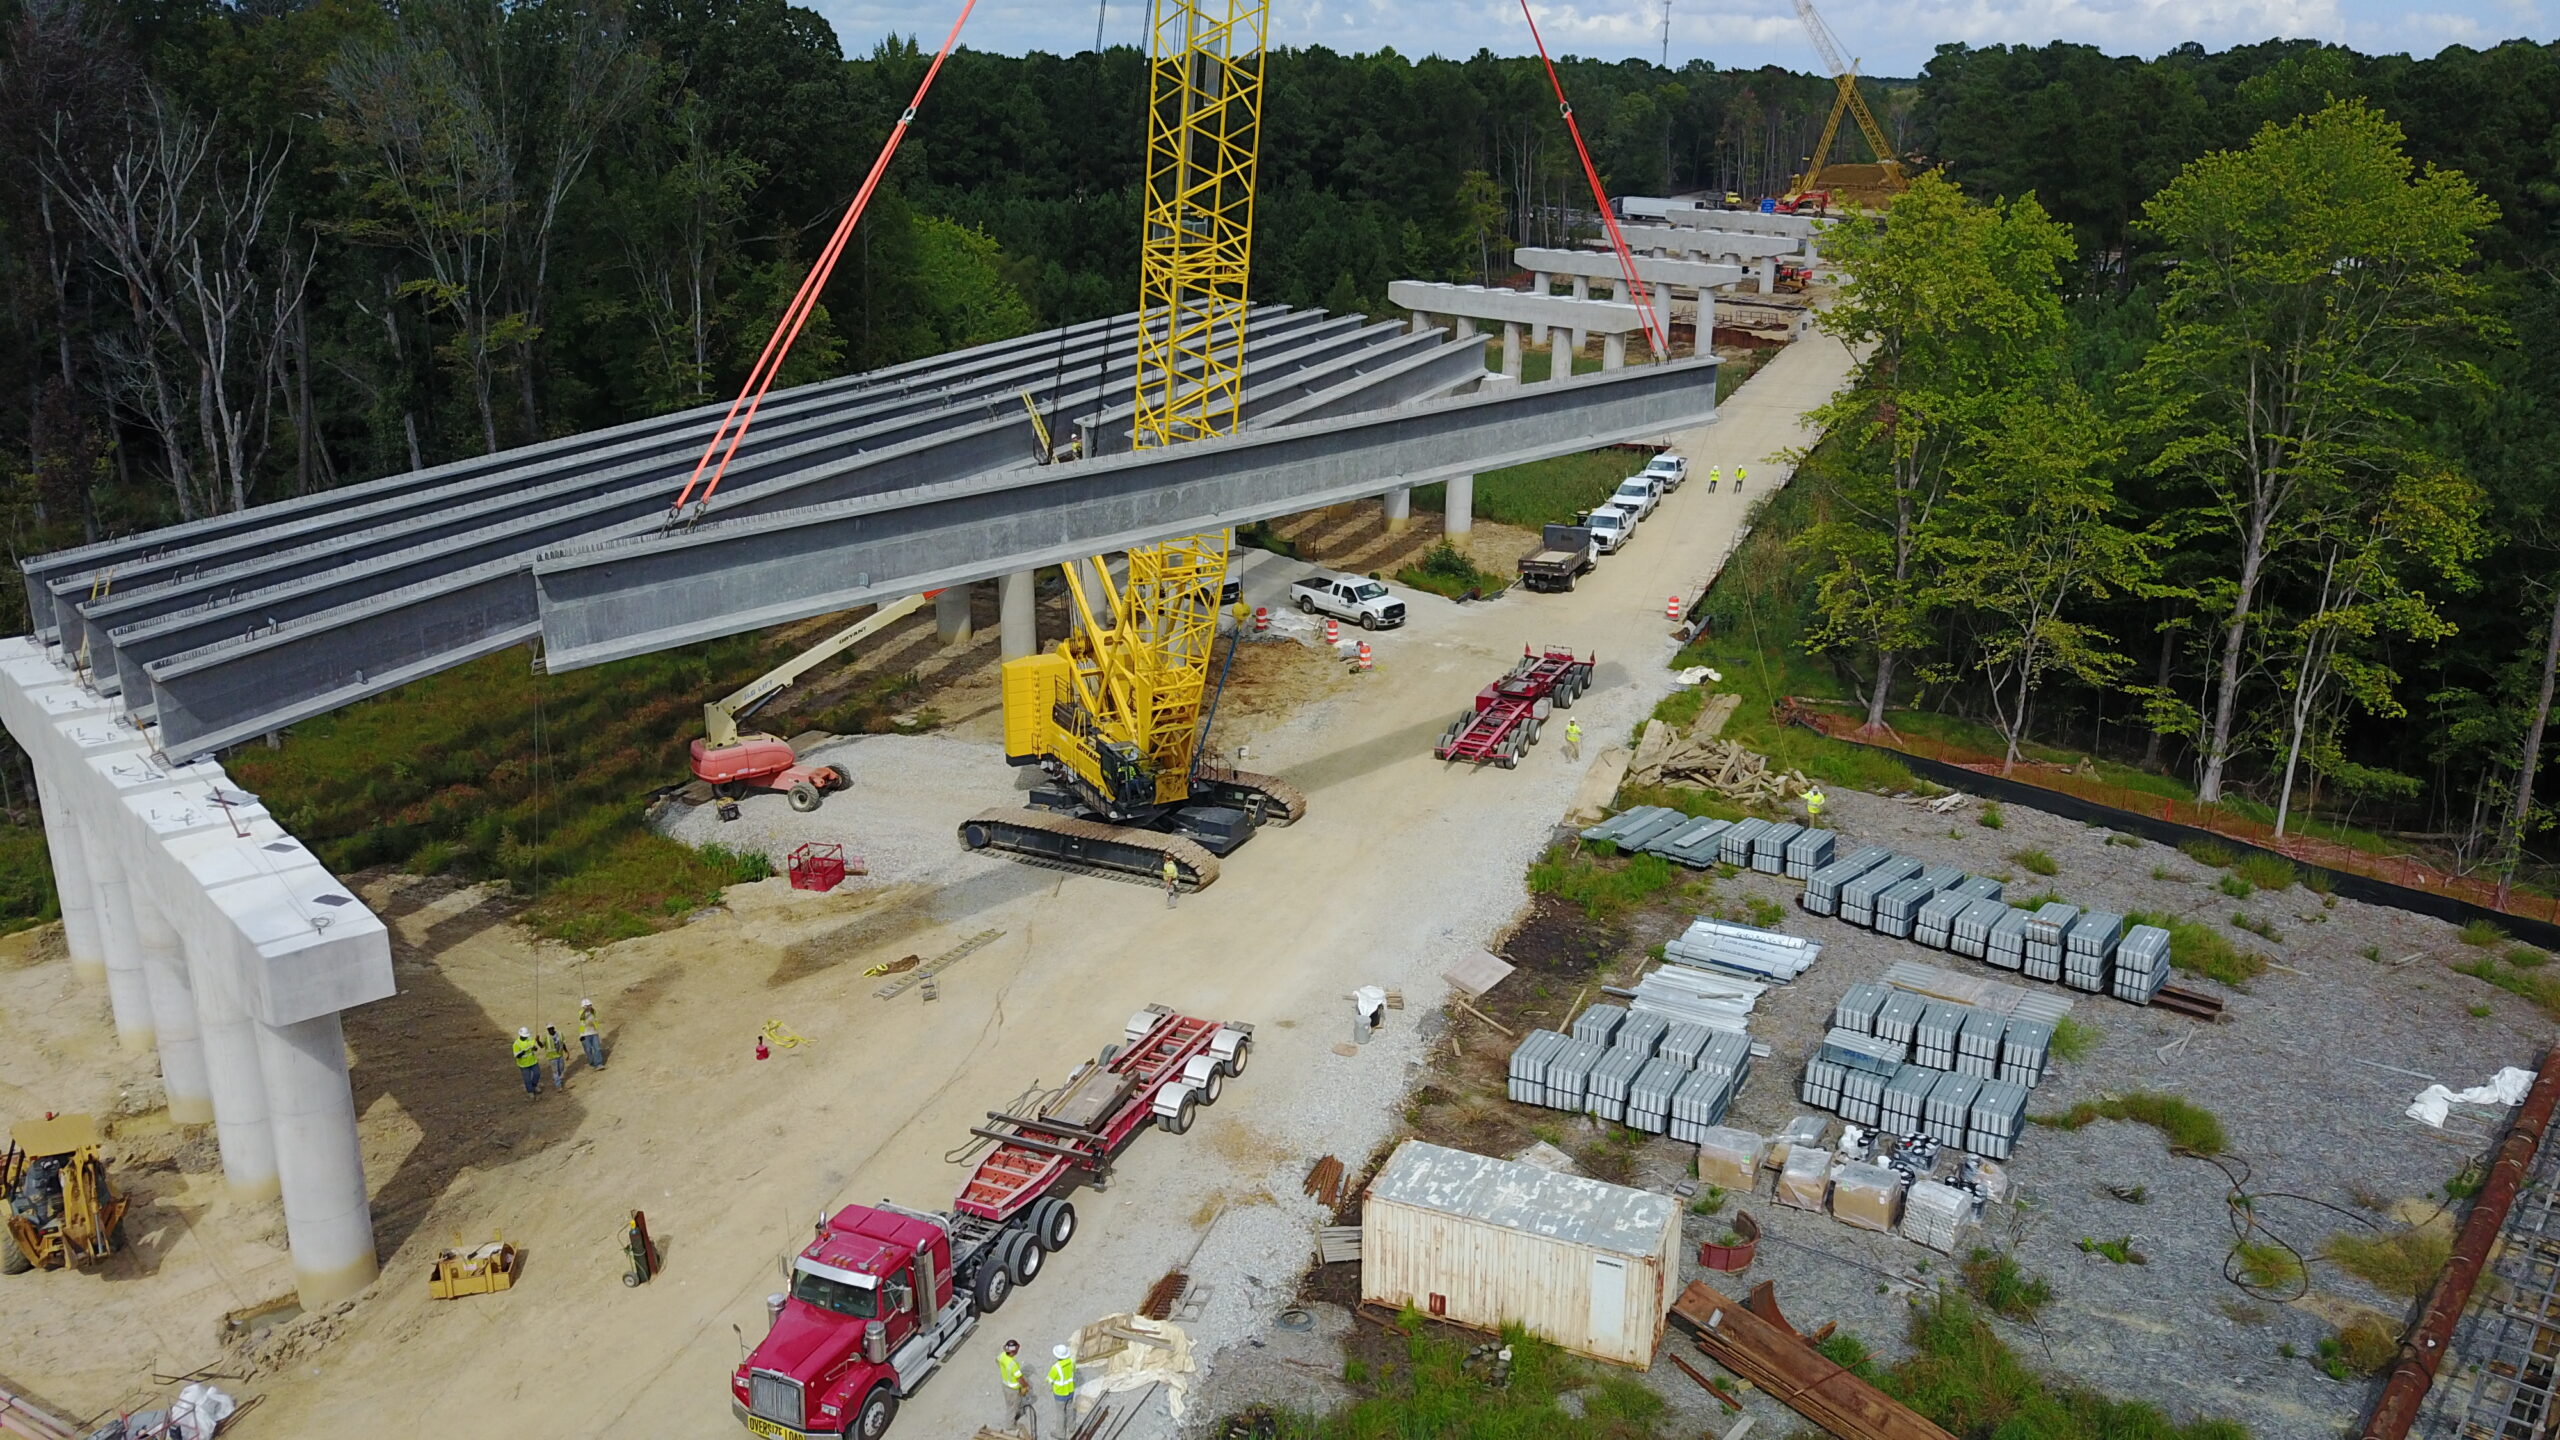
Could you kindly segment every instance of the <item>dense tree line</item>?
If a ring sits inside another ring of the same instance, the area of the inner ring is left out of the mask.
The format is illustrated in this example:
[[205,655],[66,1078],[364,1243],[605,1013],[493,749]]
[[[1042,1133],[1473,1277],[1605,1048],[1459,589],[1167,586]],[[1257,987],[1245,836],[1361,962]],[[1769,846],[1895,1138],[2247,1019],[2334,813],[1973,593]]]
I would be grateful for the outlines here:
[[1942,168],[1896,207],[1891,226],[1842,232],[1833,250],[1853,276],[1837,325],[1877,349],[1833,411],[1837,447],[1824,518],[1805,539],[1821,577],[1812,633],[1882,723],[1887,705],[1917,702],[1976,713],[2017,746],[2032,737],[2106,749],[2190,776],[2200,797],[2261,807],[2282,828],[2315,807],[2439,841],[2505,875],[2551,816],[2536,788],[2556,669],[2553,506],[2560,493],[2551,335],[2560,143],[2560,48],[2521,43],[2416,61],[2302,43],[2123,60],[2077,46],[1942,48],[1923,76],[1912,114],[1912,144]]

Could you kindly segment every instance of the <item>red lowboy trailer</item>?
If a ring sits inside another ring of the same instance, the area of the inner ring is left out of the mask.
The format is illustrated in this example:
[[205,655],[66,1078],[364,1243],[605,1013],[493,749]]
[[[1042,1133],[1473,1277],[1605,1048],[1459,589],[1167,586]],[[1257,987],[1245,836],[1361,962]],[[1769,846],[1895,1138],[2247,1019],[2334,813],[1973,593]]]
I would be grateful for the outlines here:
[[1504,676],[1478,693],[1473,704],[1453,721],[1434,748],[1434,758],[1513,768],[1539,736],[1540,727],[1553,709],[1570,709],[1576,698],[1590,687],[1596,657],[1577,658],[1569,649],[1551,647],[1541,652],[1524,646],[1523,658]]

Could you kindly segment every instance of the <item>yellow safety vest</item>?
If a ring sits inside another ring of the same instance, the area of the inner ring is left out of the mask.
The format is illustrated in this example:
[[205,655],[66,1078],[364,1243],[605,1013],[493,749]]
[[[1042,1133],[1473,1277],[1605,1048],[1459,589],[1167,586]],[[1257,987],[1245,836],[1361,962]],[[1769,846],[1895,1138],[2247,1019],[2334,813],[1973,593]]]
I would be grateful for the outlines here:
[[1568,741],[1578,743],[1581,738],[1581,730],[1577,721],[1569,721],[1566,727],[1566,737]]
[[597,1035],[599,1031],[592,1018],[591,1017],[580,1020],[579,1033],[581,1037]]
[[1017,1358],[1011,1354],[1000,1352],[998,1359],[1001,1380],[1005,1388],[1012,1391],[1020,1391],[1023,1387],[1023,1373]]
[[515,1062],[519,1068],[534,1068],[539,1062],[539,1045],[531,1038],[520,1037],[513,1042],[512,1050]]
[[1168,857],[1163,862],[1161,869],[1162,876],[1168,884],[1178,882],[1179,872],[1176,862]]
[[1805,798],[1809,814],[1819,815],[1826,798],[1818,789],[1808,793]]
[[1055,1361],[1049,1369],[1048,1378],[1054,1394],[1061,1397],[1072,1395],[1075,1389],[1074,1361],[1070,1358]]

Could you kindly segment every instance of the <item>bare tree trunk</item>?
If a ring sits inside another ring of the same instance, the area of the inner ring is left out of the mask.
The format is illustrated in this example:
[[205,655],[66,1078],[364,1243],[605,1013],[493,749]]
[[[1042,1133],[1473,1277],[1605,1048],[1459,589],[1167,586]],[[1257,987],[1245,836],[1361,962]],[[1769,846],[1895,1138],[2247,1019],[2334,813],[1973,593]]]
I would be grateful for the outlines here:
[[2197,802],[2211,805],[2222,799],[2225,772],[2229,758],[2244,646],[2254,598],[2255,585],[2264,557],[2264,523],[2255,521],[2243,538],[2244,550],[2231,615],[2223,634],[2214,708],[2206,738],[2206,752],[2198,786]]
[[2510,898],[2514,874],[2521,862],[2524,831],[2530,812],[2542,742],[2554,697],[2556,673],[2560,673],[2560,584],[2553,585],[2553,609],[2547,625],[2546,644],[2535,709],[2520,750],[2514,792],[2501,843],[2502,856],[2495,900],[2502,908]]
[[[2165,695],[2173,678],[2176,631],[2164,625],[2160,631],[2161,643],[2155,681],[2157,688]],[[2158,728],[2150,728],[2141,764],[2147,769],[2156,768],[2160,761],[2162,733]]]

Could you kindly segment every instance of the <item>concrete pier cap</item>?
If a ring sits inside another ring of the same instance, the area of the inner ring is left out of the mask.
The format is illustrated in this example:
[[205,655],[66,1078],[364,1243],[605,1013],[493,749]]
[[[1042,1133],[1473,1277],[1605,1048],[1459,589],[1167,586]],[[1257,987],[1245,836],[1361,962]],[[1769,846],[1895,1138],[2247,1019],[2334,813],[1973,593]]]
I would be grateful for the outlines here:
[[281,1197],[300,1301],[309,1309],[361,1291],[379,1273],[339,1015],[347,1009],[394,994],[387,930],[379,918],[211,760],[170,762],[112,700],[95,695],[63,660],[31,637],[0,638],[0,721],[35,764],[52,853],[78,853],[88,873],[56,870],[65,891],[85,884],[119,1034],[130,1047],[158,1051],[173,1120],[214,1124],[229,1191],[245,1202]]

